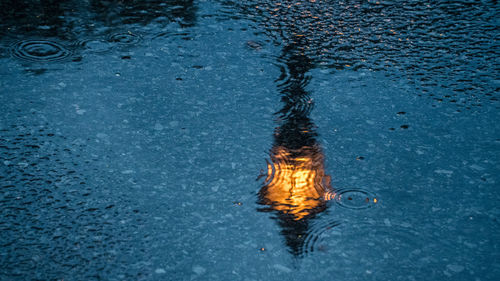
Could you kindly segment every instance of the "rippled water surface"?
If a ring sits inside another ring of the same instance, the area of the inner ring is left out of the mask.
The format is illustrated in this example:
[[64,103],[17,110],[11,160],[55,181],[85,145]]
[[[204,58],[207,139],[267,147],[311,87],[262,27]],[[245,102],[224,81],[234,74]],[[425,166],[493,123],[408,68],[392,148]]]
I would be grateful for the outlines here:
[[496,280],[500,278],[500,121],[499,7],[497,1],[218,1],[160,0],[16,1],[0,1],[0,280]]

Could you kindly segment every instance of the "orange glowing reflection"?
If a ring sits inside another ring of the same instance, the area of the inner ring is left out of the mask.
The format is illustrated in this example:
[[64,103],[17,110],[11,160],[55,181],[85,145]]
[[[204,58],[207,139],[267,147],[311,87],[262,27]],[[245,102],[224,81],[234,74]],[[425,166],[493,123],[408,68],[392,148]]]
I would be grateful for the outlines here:
[[320,212],[324,210],[326,206],[326,201],[333,199],[335,196],[330,185],[330,176],[325,174],[324,165],[324,157],[318,145],[306,146],[296,149],[290,149],[283,146],[275,146],[271,151],[271,163],[268,163],[268,170],[266,184],[261,188],[260,195],[262,204],[269,205],[270,209],[278,211],[289,216],[294,220],[300,220]]

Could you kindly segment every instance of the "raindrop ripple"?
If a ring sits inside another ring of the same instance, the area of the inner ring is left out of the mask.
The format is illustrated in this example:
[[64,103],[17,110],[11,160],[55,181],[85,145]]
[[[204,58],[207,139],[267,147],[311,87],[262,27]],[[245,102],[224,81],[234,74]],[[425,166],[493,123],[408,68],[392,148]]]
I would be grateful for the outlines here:
[[129,32],[130,33],[119,33],[113,34],[109,37],[109,41],[115,43],[126,45],[130,45],[135,44],[141,41],[142,39],[140,36]]
[[24,40],[16,43],[11,47],[11,53],[13,57],[24,60],[39,62],[48,62],[64,60],[72,55],[72,52],[62,45],[56,42],[45,40]]
[[329,220],[331,221],[326,221],[322,222],[312,225],[305,236],[304,241],[300,250],[299,255],[303,257],[311,254],[316,251],[320,251],[320,252],[324,250],[324,239],[329,237],[334,229],[341,225],[340,221],[336,221]]
[[350,209],[364,209],[372,207],[378,201],[375,195],[365,190],[357,188],[347,188],[345,189],[341,189],[337,190],[337,195],[335,198],[336,203],[343,207]]

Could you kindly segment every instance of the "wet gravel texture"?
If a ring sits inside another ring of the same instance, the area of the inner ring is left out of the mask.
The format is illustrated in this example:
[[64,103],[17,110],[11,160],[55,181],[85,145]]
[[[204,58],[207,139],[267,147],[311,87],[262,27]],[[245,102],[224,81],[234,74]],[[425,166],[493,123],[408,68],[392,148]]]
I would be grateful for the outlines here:
[[482,280],[497,280],[500,275],[500,188],[500,132],[498,14],[498,1],[170,1],[6,1],[0,2],[0,206],[0,280]]

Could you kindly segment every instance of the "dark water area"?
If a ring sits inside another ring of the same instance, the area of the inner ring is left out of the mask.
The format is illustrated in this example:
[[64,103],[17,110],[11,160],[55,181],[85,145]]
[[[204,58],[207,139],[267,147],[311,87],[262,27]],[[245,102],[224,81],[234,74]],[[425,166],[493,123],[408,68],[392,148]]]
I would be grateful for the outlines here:
[[499,7],[497,1],[140,1],[126,0],[50,1],[4,1],[0,1],[0,238],[0,280],[482,280],[500,279],[500,115]]

